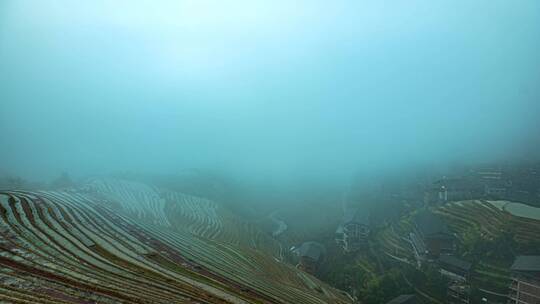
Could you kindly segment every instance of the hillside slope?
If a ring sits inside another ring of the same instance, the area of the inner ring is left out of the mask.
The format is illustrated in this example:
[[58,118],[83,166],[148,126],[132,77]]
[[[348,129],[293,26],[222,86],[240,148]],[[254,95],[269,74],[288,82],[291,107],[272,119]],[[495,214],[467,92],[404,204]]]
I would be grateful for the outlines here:
[[109,180],[94,180],[82,188],[63,191],[4,191],[0,193],[0,302],[27,303],[299,303],[349,303],[348,298],[338,291],[325,285],[315,278],[275,259],[277,246],[254,227],[235,218],[213,202],[127,181]]
[[519,243],[525,244],[532,243],[540,239],[540,220],[517,216],[500,207],[496,202],[490,201],[473,200],[471,201],[463,201],[450,203],[438,208],[435,212],[441,215],[449,224],[453,230],[460,234],[468,230],[472,229],[476,231],[481,231],[486,238],[494,238],[502,232],[506,228],[511,227],[514,232],[514,238]]

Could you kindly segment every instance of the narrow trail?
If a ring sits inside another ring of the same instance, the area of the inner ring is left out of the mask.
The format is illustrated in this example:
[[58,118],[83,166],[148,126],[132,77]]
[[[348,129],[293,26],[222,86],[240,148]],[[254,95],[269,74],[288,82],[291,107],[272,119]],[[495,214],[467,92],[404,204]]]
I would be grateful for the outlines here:
[[278,236],[287,230],[288,226],[283,220],[276,217],[276,215],[278,212],[279,211],[274,211],[268,216],[270,220],[272,220],[277,226],[277,228],[272,232],[272,236],[276,237]]
[[499,293],[484,289],[480,288],[477,289],[485,293],[497,296],[508,298],[508,294],[503,294]]

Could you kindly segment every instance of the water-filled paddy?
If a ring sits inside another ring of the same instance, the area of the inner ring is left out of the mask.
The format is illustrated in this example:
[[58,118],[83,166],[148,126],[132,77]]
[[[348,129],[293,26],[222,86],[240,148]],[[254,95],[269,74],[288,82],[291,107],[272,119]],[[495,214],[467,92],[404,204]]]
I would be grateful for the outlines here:
[[531,206],[521,203],[506,201],[489,201],[489,203],[498,208],[506,211],[516,216],[533,219],[540,220],[540,208]]

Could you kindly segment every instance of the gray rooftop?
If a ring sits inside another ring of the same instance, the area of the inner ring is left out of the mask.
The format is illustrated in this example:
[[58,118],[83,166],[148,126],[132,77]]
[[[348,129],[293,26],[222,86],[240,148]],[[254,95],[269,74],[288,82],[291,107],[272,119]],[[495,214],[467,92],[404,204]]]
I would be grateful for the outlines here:
[[525,271],[540,272],[540,256],[517,256],[511,268],[511,270],[516,271]]
[[466,261],[460,259],[456,257],[448,255],[441,255],[439,258],[439,262],[452,266],[453,266],[464,271],[470,271],[472,264]]
[[308,257],[316,261],[317,261],[324,255],[325,249],[323,245],[319,243],[310,241],[302,244],[298,249],[298,255],[301,257]]

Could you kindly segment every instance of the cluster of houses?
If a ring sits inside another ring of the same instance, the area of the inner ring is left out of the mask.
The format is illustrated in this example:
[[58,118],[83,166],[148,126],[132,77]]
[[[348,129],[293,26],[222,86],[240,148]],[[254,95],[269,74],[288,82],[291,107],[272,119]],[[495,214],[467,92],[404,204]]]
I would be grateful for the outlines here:
[[335,233],[335,239],[337,244],[346,252],[353,252],[366,247],[370,230],[369,219],[369,212],[361,208],[347,208],[345,210],[343,218]]
[[[427,185],[427,187],[419,187],[407,192],[398,187],[391,192],[381,192],[393,199],[402,202],[414,201],[423,203],[423,207],[418,208],[413,217],[413,228],[408,237],[414,253],[416,265],[419,269],[424,264],[436,265],[449,282],[447,290],[447,303],[469,304],[471,289],[470,276],[472,264],[456,256],[456,236],[439,216],[430,211],[428,206],[442,204],[453,201],[476,199],[500,199],[540,205],[540,168],[530,167],[484,166],[470,169],[457,177],[451,178],[445,177]],[[335,242],[345,253],[354,252],[368,247],[372,216],[367,208],[357,208],[344,203],[343,217],[335,232]],[[519,256],[512,267],[512,281],[508,303],[525,304],[540,304],[540,256]],[[292,249],[298,259],[297,267],[313,274],[326,254],[324,246],[315,242],[307,242]],[[417,299],[414,295],[402,295],[387,303],[393,304],[406,303],[416,303]]]
[[[369,218],[369,213],[359,208],[349,208],[344,214],[343,218],[335,233],[335,240],[338,246],[342,248],[344,252],[349,253],[367,248],[367,244],[370,231]],[[326,254],[326,249],[322,244],[311,241],[307,241],[298,246],[292,247],[291,251],[296,258],[297,268],[301,269],[309,273],[315,273],[319,265]]]
[[449,279],[449,283],[447,293],[448,296],[447,303],[470,303],[469,300],[470,289],[469,276],[472,264],[453,255],[456,248],[456,237],[442,220],[428,209],[421,209],[415,215],[413,219],[414,227],[409,236],[409,240],[412,245],[417,264],[419,268],[426,263],[436,264],[440,269],[441,274],[445,276]]
[[[469,303],[470,286],[469,279],[469,274],[471,270],[471,264],[453,255],[456,249],[456,237],[439,217],[426,208],[420,208],[414,217],[414,230],[408,235],[414,251],[418,268],[426,263],[435,264],[439,267],[442,274],[448,277],[450,283],[448,287],[448,303]],[[335,236],[336,243],[346,252],[353,252],[367,247],[370,230],[370,215],[366,208],[345,208],[342,220],[336,231]],[[402,295],[389,303],[415,303],[416,299],[411,295]]]
[[540,303],[540,256],[518,256],[515,260],[511,268],[512,280],[510,287],[509,303],[522,304],[536,304]]
[[[409,237],[414,250],[418,265],[419,267],[424,263],[434,263],[440,268],[440,272],[449,279],[449,283],[447,293],[447,303],[470,303],[470,275],[472,264],[453,255],[455,248],[455,237],[441,219],[427,209],[422,209],[414,216],[414,228]],[[511,268],[511,276],[512,282],[510,286],[509,303],[522,304],[540,304],[540,256],[517,256]]]
[[[517,304],[536,304],[540,303],[540,256],[517,256],[511,268],[511,279],[510,292],[506,301],[496,303]],[[448,296],[447,303],[469,303],[469,286],[462,283],[467,281],[471,264],[456,258],[449,255],[441,255],[438,260],[443,275],[453,278],[448,288]],[[400,295],[386,304],[406,304],[417,303],[415,295]],[[494,303],[483,297],[482,303]]]

